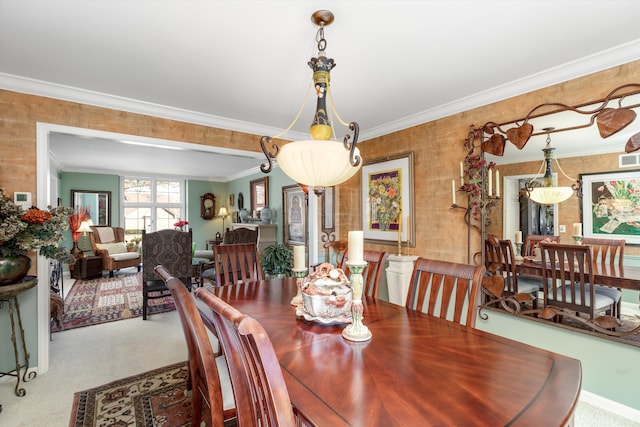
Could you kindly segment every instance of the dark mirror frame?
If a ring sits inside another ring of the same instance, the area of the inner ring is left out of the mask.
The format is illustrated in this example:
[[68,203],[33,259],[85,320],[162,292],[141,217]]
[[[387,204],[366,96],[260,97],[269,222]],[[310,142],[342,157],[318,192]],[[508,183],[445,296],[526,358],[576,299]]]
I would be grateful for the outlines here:
[[[257,179],[250,181],[250,191],[251,215],[255,211],[260,211],[264,207],[269,206],[269,197],[268,176],[263,178]],[[259,194],[262,190],[264,195],[263,200],[258,200],[260,199]]]
[[93,225],[94,226],[111,226],[111,191],[81,190],[71,190],[71,206],[76,210],[81,207],[88,208]]

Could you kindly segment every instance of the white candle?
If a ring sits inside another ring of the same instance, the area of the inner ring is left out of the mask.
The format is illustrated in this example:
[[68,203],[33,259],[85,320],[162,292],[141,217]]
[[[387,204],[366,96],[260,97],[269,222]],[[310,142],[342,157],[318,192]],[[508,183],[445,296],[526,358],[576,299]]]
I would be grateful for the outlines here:
[[402,238],[402,216],[401,211],[398,216],[398,244],[401,244]]
[[582,236],[582,223],[573,223],[573,236]]
[[452,180],[452,204],[455,205],[456,205],[456,189],[455,180]]
[[522,243],[522,231],[517,230],[515,236],[515,242],[518,243]]
[[491,196],[492,192],[492,177],[491,170],[489,169],[487,169],[488,179],[488,191],[487,196]]
[[496,171],[496,197],[500,197],[500,175],[499,171]]
[[348,234],[348,252],[349,262],[356,264],[364,264],[363,255],[363,231],[350,231]]
[[[461,160],[460,165],[460,186],[463,187],[464,185],[464,174],[463,163]],[[455,205],[455,202],[454,203]]]
[[306,268],[305,255],[305,246],[293,246],[294,264],[293,269],[296,270],[303,270]]

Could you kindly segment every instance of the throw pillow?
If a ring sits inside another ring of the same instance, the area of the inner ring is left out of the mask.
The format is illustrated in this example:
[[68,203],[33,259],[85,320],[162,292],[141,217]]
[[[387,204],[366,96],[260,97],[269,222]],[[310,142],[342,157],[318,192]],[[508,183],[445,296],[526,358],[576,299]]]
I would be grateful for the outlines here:
[[110,255],[112,254],[125,253],[127,252],[126,244],[123,242],[117,242],[115,243],[96,243],[96,247],[101,250],[106,250]]

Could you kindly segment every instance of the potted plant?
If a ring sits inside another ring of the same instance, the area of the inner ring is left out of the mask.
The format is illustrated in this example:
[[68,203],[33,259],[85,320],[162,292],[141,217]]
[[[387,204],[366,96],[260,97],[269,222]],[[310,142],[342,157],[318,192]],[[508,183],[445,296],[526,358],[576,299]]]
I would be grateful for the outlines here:
[[284,277],[291,276],[293,261],[293,254],[292,250],[282,243],[277,243],[265,247],[261,256],[261,264],[267,278],[274,277]]

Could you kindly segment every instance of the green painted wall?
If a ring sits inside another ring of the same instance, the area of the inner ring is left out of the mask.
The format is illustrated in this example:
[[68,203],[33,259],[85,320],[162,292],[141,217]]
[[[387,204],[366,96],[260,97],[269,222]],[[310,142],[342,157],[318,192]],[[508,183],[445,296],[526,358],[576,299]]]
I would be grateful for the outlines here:
[[[188,180],[186,186],[187,218],[190,227],[192,231],[193,241],[196,245],[196,249],[206,249],[206,240],[213,240],[217,232],[223,233],[223,223],[222,218],[217,216],[210,220],[206,220],[200,217],[200,206],[201,196],[207,193],[212,193],[216,198],[215,204],[216,214],[222,206],[228,207],[228,183],[192,180]],[[230,217],[226,217],[224,223],[227,228],[230,223]]]
[[229,194],[234,194],[235,201],[235,205],[232,209],[233,212],[238,212],[238,204],[237,202],[239,193],[242,193],[244,197],[244,208],[250,210],[250,181],[256,179],[268,177],[269,188],[268,201],[269,207],[275,210],[274,218],[276,218],[278,242],[283,242],[283,235],[282,231],[283,223],[282,198],[282,187],[296,184],[293,180],[287,176],[278,168],[274,168],[270,173],[266,175],[261,172],[229,182],[228,187]]
[[[488,311],[489,318],[485,321],[478,318],[476,328],[537,347],[581,360],[583,373],[582,388],[588,391],[630,407],[640,410],[640,393],[638,389],[640,385],[640,348],[633,346],[591,336],[586,334],[569,331],[551,325],[547,325],[531,320],[517,318],[512,315]],[[495,363],[489,359],[487,363]]]

